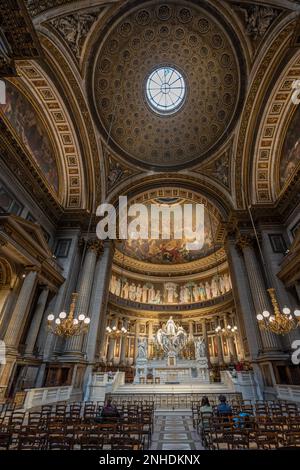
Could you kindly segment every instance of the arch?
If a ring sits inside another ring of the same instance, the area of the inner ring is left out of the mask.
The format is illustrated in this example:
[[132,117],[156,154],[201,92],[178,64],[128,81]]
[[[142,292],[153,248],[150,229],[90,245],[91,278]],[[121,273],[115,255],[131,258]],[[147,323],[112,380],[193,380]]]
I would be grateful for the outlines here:
[[295,112],[296,108],[291,99],[293,91],[292,86],[293,81],[299,79],[300,75],[300,54],[298,50],[293,56],[279,77],[274,87],[266,108],[259,128],[257,141],[255,146],[254,159],[252,171],[252,196],[251,198],[253,203],[272,203],[276,201],[281,192],[285,191],[289,184],[293,175],[287,178],[283,186],[280,185],[280,163],[283,144],[288,127]]
[[294,13],[285,17],[273,31],[271,36],[258,58],[253,70],[254,70],[245,103],[239,126],[237,137],[235,141],[235,156],[234,160],[235,172],[234,193],[236,208],[244,208],[251,199],[251,189],[250,189],[253,155],[260,112],[265,104],[268,91],[273,81],[273,77],[278,73],[278,65],[285,61],[291,53],[290,46],[296,24]]
[[10,263],[4,258],[0,256],[0,290],[4,288],[8,288],[12,287],[14,280],[15,275],[14,274],[14,270]]
[[62,190],[60,194],[60,200],[64,207],[73,208],[78,208],[85,207],[85,186],[82,159],[77,136],[71,119],[64,103],[57,89],[52,81],[41,67],[37,64],[31,61],[23,61],[18,64],[18,69],[24,83],[43,107],[43,113],[47,116],[48,122],[51,127],[53,139],[59,156],[58,163],[63,175],[61,183]]
[[123,185],[119,187],[109,195],[107,201],[117,206],[119,195],[126,195],[131,198],[149,190],[155,191],[158,188],[169,187],[178,188],[178,191],[185,190],[195,194],[201,195],[211,204],[215,207],[219,214],[221,221],[225,222],[227,219],[232,209],[232,205],[225,193],[221,190],[211,181],[207,178],[200,179],[197,174],[197,177],[187,174],[162,173],[148,175],[144,174],[135,176],[125,181]]

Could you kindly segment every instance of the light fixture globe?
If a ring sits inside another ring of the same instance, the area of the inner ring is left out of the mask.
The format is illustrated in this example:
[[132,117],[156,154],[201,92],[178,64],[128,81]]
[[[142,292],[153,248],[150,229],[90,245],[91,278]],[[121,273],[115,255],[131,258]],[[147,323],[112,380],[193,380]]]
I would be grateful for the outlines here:
[[48,321],[51,322],[53,321],[55,317],[54,316],[53,314],[49,314],[47,318]]
[[61,319],[65,319],[67,316],[66,312],[62,312],[59,314],[59,318]]

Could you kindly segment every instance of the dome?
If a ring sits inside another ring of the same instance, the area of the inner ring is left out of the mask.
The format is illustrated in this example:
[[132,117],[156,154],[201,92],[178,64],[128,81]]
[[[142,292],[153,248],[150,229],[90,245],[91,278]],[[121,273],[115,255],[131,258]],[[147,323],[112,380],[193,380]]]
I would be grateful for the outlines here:
[[[241,84],[243,55],[232,42],[233,31],[230,38],[228,33],[230,26],[215,12],[190,4],[186,6],[172,2],[161,5],[152,2],[144,4],[112,19],[106,30],[99,33],[104,39],[98,47],[92,74],[93,105],[94,113],[105,143],[109,135],[109,144],[116,153],[127,159],[152,168],[176,168],[202,160],[213,153],[227,137],[237,116],[242,94]],[[162,106],[170,85],[167,80],[164,84],[158,79],[162,70],[169,71],[179,80],[181,93],[173,95],[173,101],[164,102],[172,108],[164,111]],[[155,76],[157,85],[165,87],[162,93],[161,101],[157,103],[150,93],[149,82]]]

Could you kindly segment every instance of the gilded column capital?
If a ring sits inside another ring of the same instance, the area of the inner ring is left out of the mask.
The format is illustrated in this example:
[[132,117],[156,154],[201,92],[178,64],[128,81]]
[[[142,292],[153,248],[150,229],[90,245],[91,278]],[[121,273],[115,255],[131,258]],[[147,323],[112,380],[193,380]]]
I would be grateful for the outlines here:
[[93,251],[98,255],[102,253],[103,251],[103,241],[98,239],[90,239],[89,241],[88,239],[87,246],[88,250]]
[[236,245],[239,249],[243,250],[245,248],[253,245],[253,242],[254,240],[252,236],[248,234],[240,234],[236,241]]

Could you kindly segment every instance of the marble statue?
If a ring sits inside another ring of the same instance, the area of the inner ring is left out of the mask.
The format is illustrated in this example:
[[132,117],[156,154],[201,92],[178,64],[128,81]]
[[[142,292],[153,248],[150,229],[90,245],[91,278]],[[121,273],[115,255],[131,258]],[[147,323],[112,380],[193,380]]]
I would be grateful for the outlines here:
[[137,359],[147,359],[147,339],[145,338],[138,338],[138,352]]
[[174,336],[176,335],[176,326],[174,321],[172,315],[167,322],[166,327],[166,331],[167,335]]
[[201,338],[197,338],[195,341],[195,356],[197,360],[201,359],[202,358],[206,358],[206,347],[205,342],[203,337]]

